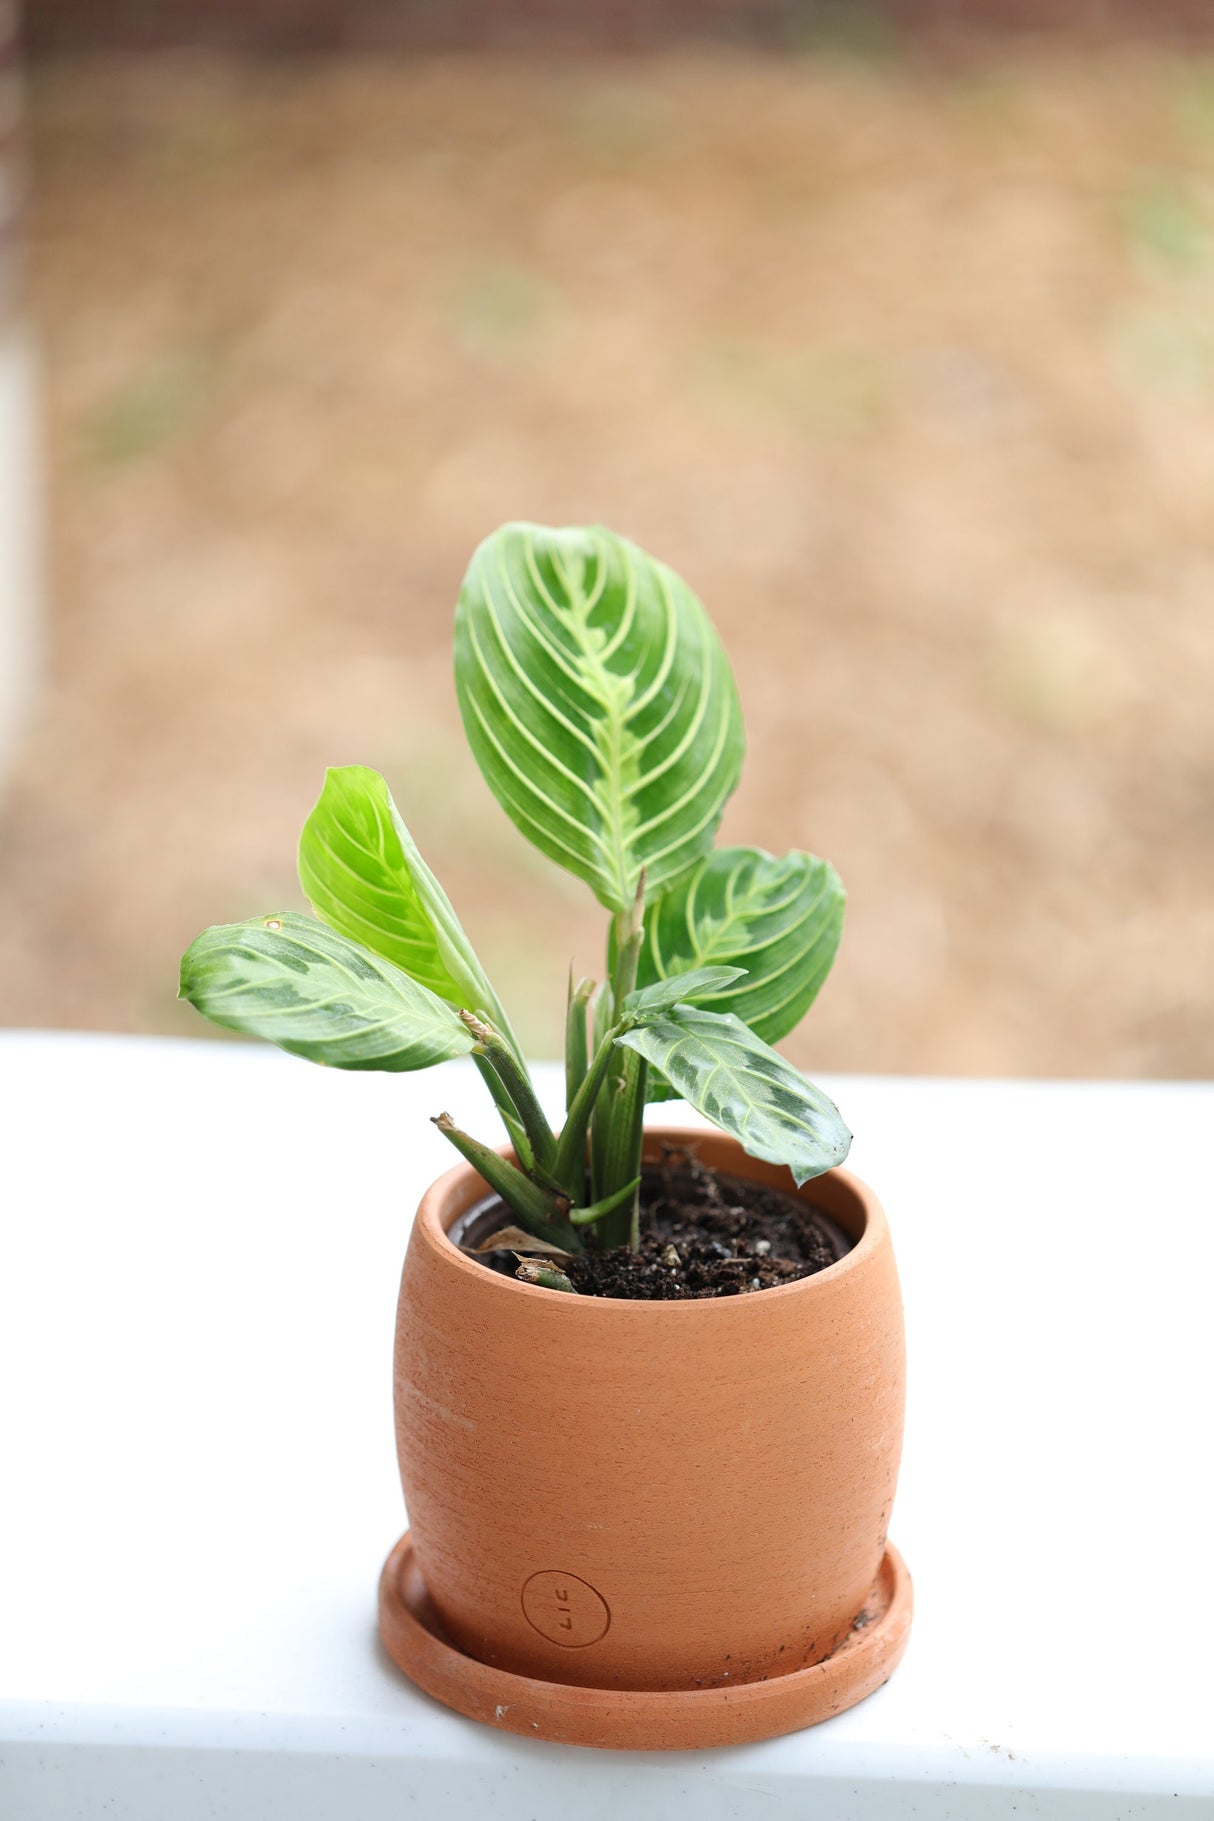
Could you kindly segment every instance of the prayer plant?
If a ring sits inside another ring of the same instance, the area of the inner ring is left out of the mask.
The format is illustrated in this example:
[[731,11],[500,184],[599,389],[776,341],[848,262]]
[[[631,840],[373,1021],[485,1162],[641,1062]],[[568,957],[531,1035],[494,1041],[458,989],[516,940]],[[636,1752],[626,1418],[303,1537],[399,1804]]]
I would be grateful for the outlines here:
[[[183,956],[180,994],[218,1025],[264,1038],[309,1060],[349,1069],[412,1070],[471,1054],[501,1114],[517,1163],[457,1128],[445,1113],[434,1122],[541,1246],[570,1253],[638,1243],[642,1114],[647,1101],[681,1096],[757,1158],[788,1166],[799,1184],[843,1160],[851,1139],[833,1103],[769,1045],[790,1032],[818,993],[839,943],[845,896],[834,868],[809,853],[711,847],[724,806],[739,778],[745,740],[737,691],[725,653],[701,605],[675,573],[608,530],[507,524],[474,553],[455,612],[455,680],[465,731],[486,780],[502,808],[539,850],[586,882],[610,915],[604,983],[570,979],[565,1028],[566,1114],[560,1131],[551,1129],[506,1014],[443,890],[417,850],[381,776],[359,765],[332,769],[301,836],[298,873],[315,917],[286,912],[205,930]],[[560,1273],[530,1266],[530,1279],[568,1287]]]

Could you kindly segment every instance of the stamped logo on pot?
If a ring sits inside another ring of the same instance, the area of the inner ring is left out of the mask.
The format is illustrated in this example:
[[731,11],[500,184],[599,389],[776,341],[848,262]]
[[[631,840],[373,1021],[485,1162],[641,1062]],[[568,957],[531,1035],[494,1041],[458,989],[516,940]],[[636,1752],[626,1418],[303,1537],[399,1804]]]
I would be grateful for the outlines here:
[[522,1610],[530,1625],[547,1640],[565,1647],[583,1647],[599,1642],[610,1626],[610,1611],[604,1599],[590,1584],[576,1576],[553,1570],[544,1570],[531,1575],[522,1588]]

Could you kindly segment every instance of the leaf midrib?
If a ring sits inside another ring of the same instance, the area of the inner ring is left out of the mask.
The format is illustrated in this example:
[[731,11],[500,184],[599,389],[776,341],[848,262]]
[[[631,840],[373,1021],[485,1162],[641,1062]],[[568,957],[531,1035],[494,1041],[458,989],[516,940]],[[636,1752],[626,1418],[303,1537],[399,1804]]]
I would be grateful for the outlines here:
[[[628,694],[627,679],[609,671],[603,661],[603,651],[589,635],[588,617],[593,608],[580,587],[576,590],[558,550],[552,554],[553,566],[561,577],[568,603],[570,628],[583,659],[598,687],[594,692],[605,712],[602,720],[597,724],[594,736],[606,786],[610,840],[609,854],[613,865],[618,910],[626,909],[634,888],[634,872],[628,868],[623,838],[626,795],[623,788],[623,745],[629,716],[620,713],[620,703]],[[626,614],[621,619],[630,623],[635,607],[636,577],[628,565],[629,591]],[[533,541],[527,538],[528,561],[537,583],[556,612],[560,610],[544,590],[534,559]],[[607,760],[603,763],[600,744],[600,729],[606,726]],[[601,573],[607,569],[604,554],[596,541]]]

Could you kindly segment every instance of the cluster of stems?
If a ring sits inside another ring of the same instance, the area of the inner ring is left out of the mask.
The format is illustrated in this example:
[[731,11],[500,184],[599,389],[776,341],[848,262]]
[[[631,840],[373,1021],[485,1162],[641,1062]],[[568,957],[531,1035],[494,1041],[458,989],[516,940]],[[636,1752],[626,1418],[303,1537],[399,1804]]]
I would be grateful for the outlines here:
[[615,1040],[633,1024],[625,1005],[635,986],[643,933],[644,875],[630,911],[615,914],[608,980],[596,989],[593,981],[570,979],[565,1024],[566,1113],[560,1133],[552,1131],[513,1035],[483,1011],[459,1013],[475,1041],[473,1057],[499,1109],[518,1160],[517,1165],[457,1127],[447,1113],[433,1122],[510,1208],[530,1234],[571,1254],[583,1252],[591,1235],[596,1250],[638,1246],[642,1133],[648,1066],[644,1059]]

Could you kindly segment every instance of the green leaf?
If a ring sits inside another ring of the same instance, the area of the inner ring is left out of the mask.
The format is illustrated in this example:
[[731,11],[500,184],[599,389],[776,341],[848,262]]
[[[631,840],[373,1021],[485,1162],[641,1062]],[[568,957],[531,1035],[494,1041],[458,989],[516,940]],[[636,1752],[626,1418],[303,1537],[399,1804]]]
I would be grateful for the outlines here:
[[434,993],[470,1011],[486,1005],[497,1010],[491,987],[446,895],[421,856],[397,810],[383,777],[362,765],[328,769],[321,795],[305,824],[299,844],[299,875],[304,892],[317,914],[334,929],[390,961]]
[[640,1054],[663,1073],[679,1095],[719,1127],[736,1137],[750,1156],[789,1166],[798,1184],[844,1161],[851,1139],[834,1103],[734,1016],[682,1005],[654,1021],[621,1034],[616,1041]]
[[745,739],[736,687],[720,642],[698,601],[676,574],[605,528],[554,529],[511,523],[492,535],[476,551],[462,587],[455,623],[456,688],[466,732],[482,772],[502,807],[537,848],[587,882],[606,908],[623,912],[633,901],[642,867],[650,891],[660,890],[706,852],[740,771]]
[[[711,997],[710,1009],[734,1013],[768,1043],[778,1042],[795,1027],[815,999],[831,967],[841,936],[846,894],[834,867],[810,854],[793,850],[779,859],[752,847],[719,848],[669,889],[647,914],[645,941],[638,962],[638,983],[643,987],[689,968],[727,964],[745,969],[745,984]],[[672,1098],[671,1090],[651,1074],[649,1100]]]
[[636,989],[625,996],[622,1009],[623,1016],[641,1020],[659,1014],[681,1003],[699,1002],[710,996],[719,996],[734,982],[745,975],[746,969],[730,966],[696,968]]
[[267,1039],[290,1053],[345,1069],[416,1070],[470,1051],[475,1041],[448,1004],[387,961],[373,955],[313,918],[284,912],[271,917],[207,929],[182,957],[180,994],[214,1022],[226,1028]]

